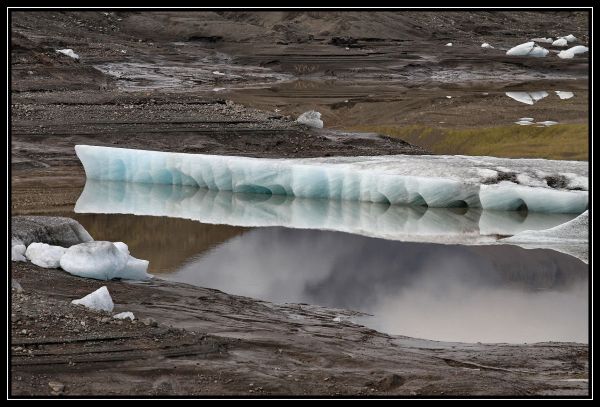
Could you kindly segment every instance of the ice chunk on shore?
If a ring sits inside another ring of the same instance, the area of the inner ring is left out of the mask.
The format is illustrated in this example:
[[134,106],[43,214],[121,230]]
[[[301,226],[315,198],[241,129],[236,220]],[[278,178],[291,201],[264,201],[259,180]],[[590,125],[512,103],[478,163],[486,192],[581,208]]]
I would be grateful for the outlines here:
[[548,93],[545,91],[537,91],[535,92],[505,92],[505,95],[521,103],[532,105],[538,101],[548,96]]
[[21,244],[11,245],[11,261],[24,262],[28,261],[27,260],[25,256],[26,249],[25,245]]
[[445,44],[445,46],[450,47],[454,46],[452,45],[454,44],[450,42],[450,43]]
[[525,43],[521,44],[510,49],[506,53],[506,55],[517,56],[545,57],[549,52],[548,50],[535,44],[536,43],[532,41]]
[[521,120],[516,122],[514,123],[516,124],[525,126],[529,125],[532,125],[533,123],[533,122],[525,120]]
[[492,49],[495,48],[488,43],[484,43],[480,45],[482,46],[480,47],[485,48],[490,48]]
[[297,122],[305,125],[317,128],[323,128],[323,121],[319,118],[321,118],[321,114],[316,111],[308,111],[298,116]]
[[552,45],[553,46],[558,47],[562,47],[567,46],[568,42],[565,38],[559,38],[553,42]]
[[561,100],[568,99],[569,99],[575,96],[573,92],[563,91],[554,91]]
[[521,121],[532,121],[535,119],[533,118],[528,117],[524,117],[519,119]]
[[43,243],[31,243],[27,248],[25,255],[32,263],[40,267],[47,268],[58,268],[60,265],[60,260],[66,251],[68,249],[58,246],[54,246]]
[[567,40],[569,42],[573,42],[577,40],[577,39],[574,35],[570,34],[564,37],[563,38]]
[[558,124],[558,122],[554,121],[546,120],[548,121],[536,122],[536,124],[538,124],[546,126],[550,126]]
[[558,53],[558,57],[562,59],[570,59],[574,58],[574,56],[579,54],[588,52],[590,48],[583,46],[579,45],[562,51]]
[[79,55],[75,53],[72,49],[60,49],[55,52],[57,52],[63,54],[77,60],[79,60]]
[[72,304],[78,305],[82,305],[88,308],[93,310],[100,311],[112,312],[114,305],[112,299],[108,290],[106,286],[102,286],[102,287],[80,299],[72,300]]
[[124,251],[123,244],[118,248],[114,243],[103,241],[95,241],[71,246],[66,252],[60,260],[60,265],[63,269],[71,274],[83,277],[104,280],[109,280],[114,278],[118,278],[136,280],[143,280],[151,277],[146,272],[148,265],[148,261],[134,258]]
[[122,312],[113,316],[113,318],[118,319],[124,319],[128,318],[133,321],[135,318],[134,314],[131,312]]
[[548,38],[543,37],[539,38],[533,38],[531,41],[543,43],[551,43],[553,42],[553,38]]
[[[161,152],[93,146],[76,146],[76,152],[82,163],[88,178],[100,180],[183,185],[207,188],[212,190],[292,196],[310,198],[362,201],[391,204],[426,205],[430,207],[444,207],[465,206],[512,210],[524,205],[531,211],[581,213],[587,208],[587,192],[569,190],[568,185],[561,189],[534,187],[503,181],[500,172],[527,173],[535,180],[567,171],[587,177],[587,162],[514,159],[502,159],[490,157],[446,156],[415,156],[331,157],[300,159],[274,159]],[[512,199],[496,202],[487,195],[497,196],[496,190],[505,191]],[[481,169],[496,171],[498,177],[482,176]]]

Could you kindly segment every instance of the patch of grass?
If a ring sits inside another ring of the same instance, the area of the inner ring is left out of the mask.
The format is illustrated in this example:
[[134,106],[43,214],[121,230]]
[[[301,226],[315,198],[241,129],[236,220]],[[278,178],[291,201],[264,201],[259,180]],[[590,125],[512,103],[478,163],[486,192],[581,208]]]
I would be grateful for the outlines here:
[[381,125],[377,126],[357,126],[347,130],[358,131],[375,132],[389,136],[400,138],[408,142],[422,147],[436,154],[453,154],[476,155],[516,158],[540,158],[564,160],[588,160],[588,124],[560,124],[548,127],[522,126],[514,125],[485,128],[438,128],[416,125],[402,127]]

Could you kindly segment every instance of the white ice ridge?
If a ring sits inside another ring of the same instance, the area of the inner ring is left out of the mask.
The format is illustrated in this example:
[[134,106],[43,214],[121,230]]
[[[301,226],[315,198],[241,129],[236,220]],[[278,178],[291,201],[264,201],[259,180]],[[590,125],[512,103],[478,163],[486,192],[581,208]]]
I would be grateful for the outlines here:
[[438,207],[464,206],[498,210],[516,210],[526,206],[529,211],[553,213],[581,213],[588,208],[587,186],[588,168],[587,162],[534,159],[504,159],[489,157],[447,156],[411,156],[407,155],[362,157],[340,157],[293,159],[273,159],[162,152],[79,145],[75,149],[89,179],[143,183],[170,184],[200,187],[212,190],[294,196],[299,197]]
[[224,224],[248,227],[260,227],[281,226],[290,228],[331,230],[394,240],[443,243],[478,244],[495,243],[498,235],[510,236],[525,230],[537,230],[550,228],[573,219],[573,214],[526,213],[513,211],[489,211],[478,208],[430,208],[415,206],[390,205],[353,201],[296,198],[291,196],[233,193],[226,191],[214,191],[186,186],[129,183],[87,180],[85,187],[75,206],[75,213],[115,213],[190,219],[209,224]]

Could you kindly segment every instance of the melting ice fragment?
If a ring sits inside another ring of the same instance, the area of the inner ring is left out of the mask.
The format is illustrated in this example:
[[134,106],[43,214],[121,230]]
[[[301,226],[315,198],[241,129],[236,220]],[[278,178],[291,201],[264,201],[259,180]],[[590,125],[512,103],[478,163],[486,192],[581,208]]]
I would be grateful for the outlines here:
[[545,43],[552,43],[554,39],[550,38],[540,37],[542,38],[534,38],[530,41]]
[[79,60],[80,57],[71,49],[60,49],[55,52],[57,52],[63,54],[77,60]]
[[445,46],[450,47],[454,46],[452,45],[454,44],[450,42],[450,43],[445,44]]
[[492,49],[495,48],[488,43],[484,43],[480,46],[483,48],[490,48]]
[[520,120],[516,122],[515,123],[515,124],[527,126],[528,125],[532,125],[533,123],[533,122],[526,120]]
[[538,91],[536,92],[505,92],[505,95],[521,103],[532,105],[538,101],[548,96],[548,93],[544,91]]
[[562,59],[570,59],[574,58],[574,56],[579,54],[588,52],[590,48],[583,46],[579,45],[562,51],[558,53],[558,57]]
[[506,52],[506,55],[518,56],[544,57],[550,52],[546,49],[536,45],[534,41],[521,44],[510,49]]
[[83,277],[104,280],[109,280],[114,278],[118,278],[134,280],[143,280],[151,277],[146,272],[148,265],[148,261],[137,259],[129,255],[127,247],[125,244],[116,245],[110,242],[102,241],[95,241],[75,245],[68,248],[60,260],[60,265],[63,269],[71,274]]
[[298,116],[297,122],[309,126],[317,128],[323,128],[323,121],[319,118],[321,118],[321,114],[316,111],[308,111]]
[[106,286],[104,286],[91,293],[80,299],[72,300],[72,304],[78,305],[82,305],[88,308],[93,310],[100,311],[112,312],[114,305],[112,299],[108,290]]
[[551,121],[547,120],[549,121],[537,122],[535,123],[538,124],[546,126],[550,126],[558,124],[559,123],[555,121]]
[[559,38],[553,42],[552,45],[553,46],[558,47],[562,47],[567,46],[568,40],[564,38]]
[[67,249],[59,246],[55,246],[44,243],[31,243],[27,248],[25,255],[32,263],[40,267],[47,268],[58,268],[60,265],[60,260],[66,251]]
[[573,42],[577,40],[577,39],[574,35],[570,34],[564,37],[562,38],[564,38],[569,42]]
[[575,96],[573,92],[563,91],[554,91],[561,100],[568,99],[569,99]]
[[11,261],[24,262],[28,261],[27,260],[25,256],[26,249],[25,245],[21,244],[16,244],[11,246]]
[[503,181],[501,177],[490,177],[489,171],[499,174],[500,166],[515,174],[528,173],[536,181],[553,174],[558,175],[567,170],[587,178],[587,162],[456,156],[416,156],[332,157],[297,159],[272,159],[149,151],[93,146],[76,146],[76,152],[84,167],[87,178],[99,180],[182,185],[206,188],[213,190],[313,198],[441,207],[469,206],[505,210],[514,210],[524,205],[531,211],[558,213],[582,213],[587,207],[587,191],[569,190],[568,184],[563,188],[540,187]]
[[122,312],[113,316],[113,318],[118,319],[124,319],[129,318],[130,320],[134,320],[135,318],[134,314],[131,312]]

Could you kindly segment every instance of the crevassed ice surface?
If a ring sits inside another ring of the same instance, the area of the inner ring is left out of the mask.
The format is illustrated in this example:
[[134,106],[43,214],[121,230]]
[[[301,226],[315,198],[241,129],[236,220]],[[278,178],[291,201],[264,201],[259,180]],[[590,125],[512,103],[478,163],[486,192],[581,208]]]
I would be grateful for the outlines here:
[[211,224],[224,224],[248,227],[283,226],[290,228],[330,230],[394,240],[444,243],[479,244],[495,242],[498,235],[509,236],[527,230],[547,229],[574,219],[574,214],[554,214],[483,210],[479,208],[430,208],[414,206],[388,205],[355,201],[311,199],[277,195],[244,194],[182,186],[142,184],[88,180],[75,206],[75,213],[113,213],[184,218]]
[[525,205],[529,211],[553,213],[580,213],[587,209],[588,201],[588,162],[529,159],[504,159],[489,157],[447,156],[414,156],[336,157],[297,159],[273,159],[162,152],[79,145],[75,149],[89,179],[143,183],[170,184],[203,187],[211,190],[282,195],[310,198],[331,199],[436,207],[449,207],[464,206],[498,210],[517,210]]

